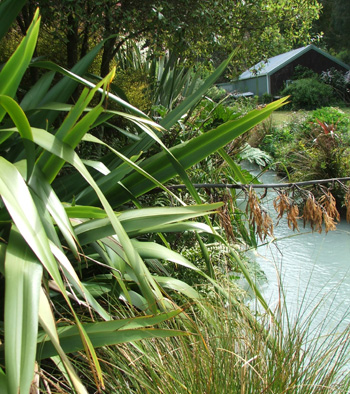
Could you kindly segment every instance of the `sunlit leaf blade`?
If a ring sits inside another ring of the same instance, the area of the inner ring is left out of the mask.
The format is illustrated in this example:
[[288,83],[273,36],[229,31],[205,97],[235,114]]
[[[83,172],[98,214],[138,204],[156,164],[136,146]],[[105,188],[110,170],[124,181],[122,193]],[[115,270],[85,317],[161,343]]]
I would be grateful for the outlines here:
[[42,271],[42,266],[25,242],[17,229],[13,226],[11,233],[8,246],[6,251],[5,268],[5,350],[6,372],[7,382],[9,393],[28,393],[34,376],[34,365],[36,354],[36,343],[38,328],[39,297],[41,285]]
[[[72,383],[78,394],[87,394],[87,391],[81,382],[69,360],[68,357],[60,345],[58,336],[54,317],[48,300],[42,288],[40,293],[39,312],[39,321],[41,326],[44,330],[44,336],[48,336],[50,342],[55,350],[53,355],[58,354],[62,361]],[[39,360],[42,356],[42,350],[40,346],[38,346],[37,357]]]
[[74,233],[74,230],[71,224],[64,208],[61,202],[56,195],[54,191],[50,185],[41,173],[39,169],[35,167],[34,176],[30,179],[29,184],[31,188],[37,195],[41,200],[51,215],[54,221],[60,230],[66,241],[71,250],[76,258],[79,259],[78,249],[77,246],[78,242]]
[[103,209],[97,207],[89,206],[78,206],[80,205],[70,206],[66,204],[64,206],[66,213],[69,218],[88,218],[95,219],[106,218],[107,214],[106,213]]
[[0,193],[5,205],[18,229],[23,237],[60,288],[64,293],[64,286],[56,264],[55,260],[50,251],[49,244],[47,237],[36,208],[29,191],[23,179],[15,166],[14,166],[2,157],[0,157]]
[[[0,73],[0,93],[14,98],[20,82],[32,58],[36,44],[39,28],[40,21],[38,9],[37,9],[32,23],[29,28],[27,34],[23,39],[21,43],[2,69]],[[5,110],[0,110],[0,122],[5,114]]]
[[97,171],[104,175],[108,175],[110,172],[110,171],[102,162],[91,160],[82,160],[85,166],[88,166],[95,169]]
[[170,277],[165,277],[155,276],[156,281],[162,288],[178,292],[191,299],[196,300],[200,299],[201,297],[199,293],[192,287],[183,281]]
[[135,251],[127,234],[115,214],[106,198],[99,188],[94,180],[78,156],[71,147],[63,143],[45,130],[32,128],[34,140],[41,147],[74,166],[91,186],[95,191],[113,227],[115,233],[123,247],[125,257],[128,263],[132,268],[138,280],[138,284],[148,302],[150,309],[154,314],[157,310],[157,302],[162,303],[163,297],[158,286],[149,274],[149,272],[144,270],[144,265],[140,257]]
[[148,233],[171,232],[176,232],[181,233],[185,231],[193,231],[202,232],[210,234],[216,234],[212,231],[211,227],[206,224],[199,222],[192,221],[188,222],[182,222],[166,224],[161,224],[155,227],[149,227],[146,229],[140,229],[134,232],[129,233],[130,237],[137,236]]
[[[127,342],[132,342],[145,339],[160,338],[188,335],[188,333],[178,330],[157,329],[149,328],[143,328],[145,329],[122,330],[118,332],[90,333],[88,338],[91,338],[92,345],[96,348],[104,346],[121,344]],[[61,345],[64,352],[69,353],[84,350],[79,335],[77,334],[70,337],[66,337],[61,340]],[[41,354],[43,358],[47,358],[57,353],[50,343],[45,345]]]
[[190,269],[200,272],[200,269],[190,262],[190,261],[180,254],[165,247],[159,244],[150,242],[141,242],[136,240],[132,240],[133,244],[135,248],[140,254],[144,259],[150,258],[163,260],[170,261]]
[[[150,338],[184,335],[189,335],[185,332],[176,330],[167,330],[148,328],[147,327],[155,325],[172,318],[182,312],[178,309],[171,312],[150,316],[148,316],[103,322],[84,324],[84,328],[95,347],[105,346],[110,345]],[[79,338],[79,333],[76,326],[66,326],[58,329],[59,340],[62,347],[66,353],[78,351],[82,349],[82,344]],[[38,347],[40,350],[39,358],[45,358],[50,357],[56,353],[54,348],[43,332],[39,337]]]
[[19,105],[13,99],[9,97],[4,95],[0,95],[0,108],[4,109],[10,116],[22,138],[22,141],[26,150],[27,158],[26,162],[27,172],[27,180],[30,176],[34,167],[35,155],[34,145],[32,141],[33,139],[30,125],[23,111]]
[[222,148],[218,150],[218,152],[220,155],[226,162],[232,170],[236,178],[240,183],[244,184],[248,184],[247,180],[240,168],[234,161],[227,153],[223,148]]
[[[222,205],[222,202],[213,204],[183,207],[159,207],[125,211],[118,215],[118,219],[129,236],[135,236],[147,232],[149,228],[152,230],[160,226],[176,222],[177,223],[186,220],[214,213],[214,211]],[[114,234],[114,230],[108,218],[87,221],[75,227],[75,231],[82,245],[91,242],[99,237],[103,238]]]

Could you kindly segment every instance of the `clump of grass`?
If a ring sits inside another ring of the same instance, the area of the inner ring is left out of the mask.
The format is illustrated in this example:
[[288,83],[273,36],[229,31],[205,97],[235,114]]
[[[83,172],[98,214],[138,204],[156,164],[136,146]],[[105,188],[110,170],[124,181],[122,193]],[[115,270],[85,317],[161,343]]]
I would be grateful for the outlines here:
[[[155,339],[113,347],[103,348],[99,353],[106,383],[106,392],[113,393],[216,394],[220,393],[235,394],[268,394],[278,393],[313,394],[348,393],[350,389],[349,366],[349,343],[350,329],[338,335],[335,330],[324,338],[321,329],[310,329],[316,310],[306,317],[300,313],[295,323],[290,321],[286,309],[280,306],[274,318],[268,313],[258,313],[253,317],[250,310],[243,304],[231,303],[218,297],[206,301],[201,301],[186,308],[182,319],[175,322],[167,322],[166,325],[182,329],[188,332],[190,336],[161,339]],[[83,364],[79,370],[84,371]]]

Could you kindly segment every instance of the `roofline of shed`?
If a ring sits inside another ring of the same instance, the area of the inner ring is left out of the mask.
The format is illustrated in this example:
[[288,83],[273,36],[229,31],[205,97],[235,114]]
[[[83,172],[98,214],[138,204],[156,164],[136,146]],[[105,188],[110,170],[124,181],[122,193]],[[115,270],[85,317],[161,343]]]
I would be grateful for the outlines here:
[[264,72],[262,67],[261,72],[257,73],[256,76],[251,76],[243,78],[238,78],[238,81],[241,81],[253,78],[253,77],[270,76],[285,66],[285,65],[298,58],[302,55],[311,50],[312,49],[328,58],[348,70],[350,70],[350,66],[333,56],[311,44],[309,44],[302,50],[287,60],[280,64],[270,71],[268,72]]
[[270,72],[263,74],[265,75],[269,75],[269,76],[273,74],[285,66],[285,65],[298,58],[312,49],[328,58],[348,70],[350,70],[350,66],[346,64],[340,60],[312,44],[310,44],[307,46],[302,50],[290,58],[286,61],[277,66],[272,70]]

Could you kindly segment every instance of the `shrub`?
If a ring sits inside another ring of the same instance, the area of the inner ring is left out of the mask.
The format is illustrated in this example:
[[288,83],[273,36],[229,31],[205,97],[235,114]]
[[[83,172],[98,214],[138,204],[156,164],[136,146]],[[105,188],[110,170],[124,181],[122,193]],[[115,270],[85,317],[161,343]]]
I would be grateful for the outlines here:
[[314,78],[307,78],[295,81],[283,90],[281,93],[284,96],[291,96],[291,108],[294,110],[302,109],[311,110],[322,107],[331,105],[335,101],[332,87],[321,82]]
[[296,80],[312,78],[318,78],[318,74],[309,68],[301,65],[297,65],[294,70],[293,78],[291,79]]
[[291,105],[293,110],[303,109],[310,110],[318,108],[327,105],[331,104],[334,100],[332,91],[329,87],[313,78],[304,79],[298,80],[293,83],[283,90],[282,95],[291,95]]
[[149,77],[146,73],[141,70],[118,70],[116,75],[116,79],[113,83],[125,92],[128,99],[131,104],[146,113],[150,111],[152,105],[151,98],[151,92],[150,81]]
[[315,123],[318,121],[325,123],[329,126],[334,126],[332,127],[345,138],[348,133],[349,129],[350,121],[349,117],[342,111],[338,108],[334,107],[324,107],[313,111],[307,119],[307,121]]
[[266,93],[263,94],[261,99],[262,103],[267,104],[267,103],[271,103],[273,100],[273,96],[270,94],[266,92]]
[[347,64],[350,64],[350,51],[349,49],[345,49],[345,50],[340,51],[337,55],[338,58],[342,61]]

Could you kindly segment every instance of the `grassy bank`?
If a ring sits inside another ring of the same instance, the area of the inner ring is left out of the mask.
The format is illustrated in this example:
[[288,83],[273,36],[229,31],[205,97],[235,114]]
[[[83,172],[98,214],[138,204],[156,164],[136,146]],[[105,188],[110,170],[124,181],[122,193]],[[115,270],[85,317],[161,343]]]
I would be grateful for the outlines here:
[[[267,314],[258,314],[256,319],[251,317],[251,311],[242,304],[234,304],[224,301],[216,294],[211,297],[186,307],[182,319],[171,323],[167,322],[164,327],[185,330],[189,335],[175,338],[157,339],[127,344],[117,347],[104,348],[98,351],[106,384],[106,393],[197,394],[278,394],[282,393],[299,394],[311,394],[348,393],[350,389],[350,381],[343,366],[349,361],[348,351],[350,330],[340,334],[333,332],[326,338],[321,336],[321,332],[310,332],[310,326],[314,313],[305,318],[300,314],[298,322],[289,321],[286,309],[281,304],[276,313],[276,319]],[[78,367],[82,375],[88,370],[82,362]],[[93,387],[92,376],[85,376],[84,380],[90,380]]]
[[[298,118],[298,115],[303,116],[312,112],[313,111],[308,111],[302,110],[297,112],[295,111],[288,111],[278,110],[280,111],[276,111],[271,115],[272,123],[274,126],[279,127],[285,122],[290,122],[296,115]],[[340,108],[349,118],[350,116],[350,107],[342,107]]]

